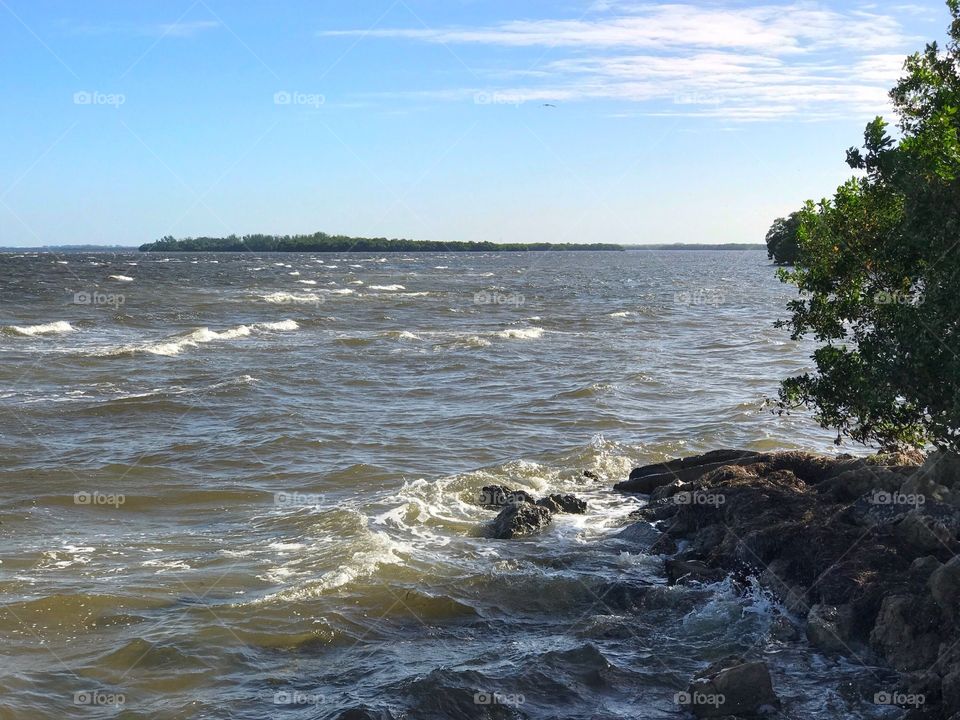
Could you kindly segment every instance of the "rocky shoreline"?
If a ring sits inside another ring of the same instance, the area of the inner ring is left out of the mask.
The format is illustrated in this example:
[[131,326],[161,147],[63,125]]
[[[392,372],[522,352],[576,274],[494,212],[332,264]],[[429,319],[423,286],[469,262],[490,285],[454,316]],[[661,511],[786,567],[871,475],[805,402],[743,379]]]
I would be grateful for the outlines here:
[[[783,603],[790,615],[785,632],[824,654],[845,656],[856,662],[886,664],[900,673],[900,686],[877,694],[875,703],[905,708],[907,718],[960,719],[960,560],[956,556],[960,526],[960,459],[952,455],[887,454],[863,458],[819,456],[800,452],[760,453],[724,450],[634,469],[616,490],[649,496],[649,504],[632,514],[635,521],[624,534],[647,542],[646,550],[666,555],[665,567],[670,583],[712,582],[730,575],[742,581],[752,576]],[[687,709],[699,717],[750,717],[773,709],[776,700],[763,664],[733,657],[695,678],[687,694]]]

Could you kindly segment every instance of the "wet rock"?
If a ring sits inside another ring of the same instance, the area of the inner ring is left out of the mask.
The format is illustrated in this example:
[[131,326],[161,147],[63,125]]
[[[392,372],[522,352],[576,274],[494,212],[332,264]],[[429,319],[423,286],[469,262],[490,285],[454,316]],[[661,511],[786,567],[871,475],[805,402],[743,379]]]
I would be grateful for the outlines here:
[[490,533],[493,538],[500,539],[508,539],[530,535],[539,531],[551,523],[552,514],[548,509],[531,503],[522,502],[508,504],[500,512],[490,525]]
[[648,523],[641,521],[629,525],[614,536],[616,539],[624,541],[630,545],[631,549],[652,554],[671,554],[676,552],[676,543],[669,537]]
[[907,671],[931,666],[937,658],[940,636],[937,620],[940,614],[932,598],[926,603],[923,598],[906,595],[891,595],[884,598],[870,637],[871,646],[879,652],[898,670]]
[[490,485],[482,488],[480,494],[480,503],[484,508],[491,509],[498,509],[512,503],[534,503],[534,498],[528,493],[522,490],[516,490],[500,485]]
[[928,584],[932,598],[947,618],[956,622],[960,608],[960,558],[954,558],[945,564],[939,566],[929,575]]
[[684,491],[690,491],[694,486],[690,483],[684,483],[678,480],[674,481],[656,488],[650,495],[650,502],[657,502],[669,499]]
[[852,652],[850,646],[854,641],[852,637],[854,624],[853,611],[849,605],[844,605],[839,607],[820,604],[812,606],[807,616],[806,635],[812,646],[826,653],[841,654],[848,654]]
[[773,689],[770,673],[764,662],[748,662],[738,657],[730,657],[713,664],[694,678],[682,699],[690,702],[680,703],[698,718],[715,718],[731,716],[754,716],[775,713],[780,706],[780,701]]
[[949,708],[960,708],[960,668],[957,668],[944,675],[941,682],[942,703]]
[[916,584],[927,584],[932,574],[943,565],[938,559],[932,556],[924,556],[913,561],[910,566],[909,573],[910,579]]
[[682,458],[632,469],[628,480],[615,484],[615,489],[621,491],[648,494],[657,488],[677,480],[684,482],[699,478],[710,470],[726,465],[753,462],[759,457],[759,453],[739,450],[717,450],[698,456]]
[[599,475],[592,471],[586,469],[582,471],[582,476],[590,480],[594,481],[598,481],[601,479]]
[[572,514],[582,514],[586,512],[587,506],[586,501],[569,494],[552,494],[535,502],[536,504],[549,510],[554,513],[562,512]]
[[668,559],[665,564],[666,573],[671,585],[683,582],[692,582],[709,583],[721,581],[727,574],[722,570],[711,568],[701,561],[690,560]]
[[950,547],[954,538],[954,530],[948,526],[948,520],[931,516],[918,509],[913,509],[906,513],[896,527],[897,536],[904,545],[915,553],[926,553],[939,551]]
[[866,464],[862,466],[842,472],[837,475],[822,482],[818,487],[820,493],[832,493],[838,501],[852,501],[862,496],[874,496],[894,493],[898,491],[904,482],[904,475],[882,467]]

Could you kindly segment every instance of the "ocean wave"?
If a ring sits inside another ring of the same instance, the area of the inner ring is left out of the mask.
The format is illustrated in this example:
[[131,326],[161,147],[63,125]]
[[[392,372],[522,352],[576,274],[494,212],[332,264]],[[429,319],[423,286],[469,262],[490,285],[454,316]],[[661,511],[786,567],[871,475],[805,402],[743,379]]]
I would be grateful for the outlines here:
[[134,354],[140,352],[163,356],[173,356],[178,355],[185,349],[216,341],[227,341],[247,337],[258,331],[291,331],[299,329],[299,324],[292,320],[288,320],[242,325],[221,331],[213,331],[206,327],[198,328],[184,335],[155,343],[136,345],[128,345],[104,351],[99,351],[92,354],[100,356],[113,356]]
[[509,328],[497,332],[496,336],[503,339],[526,340],[538,339],[542,337],[544,333],[543,328],[535,327],[527,328]]
[[116,274],[108,276],[110,280],[111,279],[116,280],[122,282],[133,282],[134,278],[124,275]]
[[322,296],[312,293],[306,293],[275,292],[259,296],[263,300],[269,303],[278,304],[316,304],[324,302]]
[[370,285],[369,290],[388,291],[402,291],[406,289],[403,285],[395,284],[389,285]]
[[633,315],[634,313],[627,311],[619,311],[613,312],[608,314],[609,317],[616,318],[628,317]]
[[15,335],[28,336],[69,333],[75,330],[70,323],[66,321],[55,321],[49,323],[24,326],[3,326],[3,330]]

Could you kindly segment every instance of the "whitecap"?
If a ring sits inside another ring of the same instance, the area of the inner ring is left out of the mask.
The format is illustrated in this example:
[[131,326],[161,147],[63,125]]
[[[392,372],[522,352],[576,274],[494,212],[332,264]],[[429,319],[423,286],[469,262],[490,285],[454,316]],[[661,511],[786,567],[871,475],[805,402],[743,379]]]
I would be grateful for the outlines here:
[[68,321],[55,321],[50,323],[24,326],[9,326],[9,329],[14,333],[19,335],[28,336],[65,333],[75,331]]
[[314,280],[310,280],[308,279],[306,280],[297,280],[296,282],[303,284],[310,285],[316,285],[318,281]]
[[629,311],[619,311],[610,313],[609,312],[609,317],[615,318],[628,317],[634,314]]
[[372,290],[387,291],[402,291],[406,289],[403,285],[395,284],[389,285],[372,285],[368,288]]
[[261,295],[260,298],[269,303],[278,304],[318,304],[323,302],[323,297],[314,293],[300,293],[278,292],[274,292],[265,295]]
[[529,328],[509,328],[496,333],[497,336],[504,339],[510,339],[523,340],[538,339],[543,336],[544,330],[538,327],[531,327]]
[[110,275],[109,278],[115,280],[122,282],[131,282],[135,279],[129,276],[116,274],[117,275]]

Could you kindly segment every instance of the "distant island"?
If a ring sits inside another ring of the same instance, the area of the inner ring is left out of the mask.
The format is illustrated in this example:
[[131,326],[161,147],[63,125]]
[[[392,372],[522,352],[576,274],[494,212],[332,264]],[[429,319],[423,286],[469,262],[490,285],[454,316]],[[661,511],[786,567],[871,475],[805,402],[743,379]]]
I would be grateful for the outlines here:
[[624,247],[616,244],[600,243],[505,243],[450,241],[419,241],[404,239],[368,238],[333,235],[320,232],[309,235],[291,235],[279,236],[258,234],[239,236],[233,235],[221,238],[205,237],[178,239],[167,236],[155,242],[139,246],[140,252],[381,252],[403,252],[424,251],[447,252],[545,251],[623,251]]

